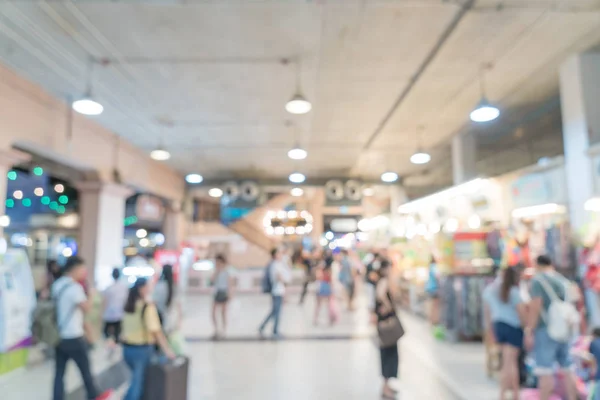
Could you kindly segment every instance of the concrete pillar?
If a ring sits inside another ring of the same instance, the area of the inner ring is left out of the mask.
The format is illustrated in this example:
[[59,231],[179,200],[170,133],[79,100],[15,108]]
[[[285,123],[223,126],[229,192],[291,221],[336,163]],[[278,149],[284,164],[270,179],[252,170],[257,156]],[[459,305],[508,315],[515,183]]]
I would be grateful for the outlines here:
[[94,182],[84,182],[77,185],[79,190],[81,225],[80,230],[80,256],[84,259],[89,270],[88,280],[101,290],[105,288],[111,283],[111,272],[114,267],[123,265],[124,256],[123,251],[125,204],[127,198],[133,193],[131,189],[117,184]]
[[584,226],[586,218],[584,207],[585,202],[594,195],[593,182],[593,167],[587,152],[590,144],[590,136],[600,134],[600,114],[597,109],[600,102],[600,54],[596,53],[574,55],[564,63],[560,70],[560,84],[565,162],[570,219],[573,229],[578,230]]
[[476,154],[477,146],[475,134],[472,132],[455,136],[452,141],[452,154],[453,182],[455,186],[473,179],[477,177],[476,164]]
[[174,202],[168,207],[167,207],[164,224],[163,232],[165,236],[165,242],[164,247],[169,250],[178,250],[183,240],[185,240],[186,230],[187,225],[186,216],[182,208],[181,202]]
[[398,214],[398,208],[402,205],[409,201],[406,191],[404,187],[395,185],[389,187],[390,199],[390,211],[392,215]]

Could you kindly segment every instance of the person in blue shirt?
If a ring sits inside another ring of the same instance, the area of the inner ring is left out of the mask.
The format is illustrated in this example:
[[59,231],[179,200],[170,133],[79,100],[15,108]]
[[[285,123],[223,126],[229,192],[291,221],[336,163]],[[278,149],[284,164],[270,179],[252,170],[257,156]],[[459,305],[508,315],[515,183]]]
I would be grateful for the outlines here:
[[429,319],[431,324],[435,326],[439,324],[440,304],[440,287],[436,259],[432,255],[430,263],[428,275],[428,279],[425,286],[425,290],[429,298],[430,306]]
[[494,341],[501,347],[502,363],[500,383],[501,399],[504,399],[510,389],[513,393],[513,398],[518,398],[520,387],[519,367],[518,360],[524,339],[523,325],[527,317],[526,307],[521,297],[519,286],[520,277],[517,268],[504,268],[501,277],[487,287],[483,293],[488,326],[488,330],[493,333]]

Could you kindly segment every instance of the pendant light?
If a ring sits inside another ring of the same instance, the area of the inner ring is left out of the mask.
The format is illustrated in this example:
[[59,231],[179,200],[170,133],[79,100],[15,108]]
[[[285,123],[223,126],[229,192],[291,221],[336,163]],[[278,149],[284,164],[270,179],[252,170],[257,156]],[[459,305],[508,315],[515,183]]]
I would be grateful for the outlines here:
[[160,136],[159,144],[157,148],[151,151],[150,156],[153,159],[157,161],[166,161],[170,159],[171,155],[169,151],[165,149],[163,141],[163,137],[164,133],[162,132],[161,131]]
[[[307,158],[308,152],[299,145],[298,140],[296,140],[296,145],[289,150],[287,154],[290,159],[295,160],[303,160]],[[292,125],[291,121],[286,121],[286,127],[291,127]],[[298,130],[294,130],[293,135],[296,139],[298,138],[297,131]]]
[[102,114],[104,107],[98,102],[93,99],[92,94],[92,84],[94,69],[95,61],[90,58],[86,88],[85,94],[79,99],[75,101],[71,104],[73,110],[81,114],[90,116],[94,116]]
[[164,161],[169,160],[171,156],[170,152],[166,150],[163,146],[160,146],[153,150],[152,150],[150,154],[151,158],[157,161]]
[[396,182],[399,178],[398,174],[394,172],[390,171],[386,171],[388,172],[384,172],[381,176],[381,180],[386,183],[391,183]]
[[418,165],[426,164],[430,162],[431,158],[431,155],[423,150],[421,145],[422,133],[423,127],[421,126],[417,128],[417,150],[410,158],[411,163]]
[[311,111],[312,105],[303,95],[301,89],[301,63],[299,59],[296,62],[296,89],[295,93],[291,99],[287,102],[285,107],[288,112],[292,114],[305,114]]
[[304,182],[306,178],[304,174],[297,172],[295,172],[289,175],[289,181],[293,183],[302,183]]
[[299,146],[295,146],[295,147],[289,150],[287,154],[290,159],[297,160],[302,160],[306,158],[307,156],[307,151],[303,149]]
[[499,117],[500,111],[497,107],[491,104],[486,97],[484,81],[484,70],[493,68],[491,64],[484,64],[480,69],[479,79],[480,81],[481,99],[479,103],[475,109],[470,113],[470,119],[474,122],[489,122],[494,120]]

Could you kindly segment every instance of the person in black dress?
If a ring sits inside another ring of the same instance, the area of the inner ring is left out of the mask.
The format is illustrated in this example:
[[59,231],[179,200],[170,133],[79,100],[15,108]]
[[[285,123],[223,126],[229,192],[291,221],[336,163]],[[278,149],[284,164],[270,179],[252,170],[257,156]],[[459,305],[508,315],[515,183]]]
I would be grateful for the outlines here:
[[[375,307],[373,319],[378,323],[396,315],[393,299],[389,287],[389,282],[388,278],[390,262],[385,259],[381,261],[380,267],[378,272],[380,277],[376,284],[375,293]],[[382,391],[382,397],[386,399],[395,399],[397,393],[389,384],[389,380],[398,376],[399,361],[398,346],[396,344],[390,347],[384,347],[380,348],[381,364],[382,375],[384,379],[384,383]]]

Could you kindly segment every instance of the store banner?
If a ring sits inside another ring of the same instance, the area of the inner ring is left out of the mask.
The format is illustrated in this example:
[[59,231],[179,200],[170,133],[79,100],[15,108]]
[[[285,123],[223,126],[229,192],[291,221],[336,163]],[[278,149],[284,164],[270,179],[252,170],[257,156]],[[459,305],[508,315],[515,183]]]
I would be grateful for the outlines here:
[[165,208],[162,200],[156,197],[148,195],[139,195],[136,201],[135,214],[139,220],[143,221],[152,222],[162,222],[165,212]]
[[36,304],[36,297],[32,271],[26,254],[23,249],[8,249],[5,254],[0,254],[0,375],[9,371],[23,366],[26,361],[26,348],[30,345],[31,333],[31,316]]
[[562,204],[567,204],[566,191],[566,179],[563,167],[559,167],[540,172],[524,175],[516,179],[510,186],[510,191],[513,209],[551,203]]
[[513,203],[513,208],[527,207],[530,206],[544,204],[552,202],[552,188],[544,173],[536,173],[517,178],[511,185],[511,191]]

